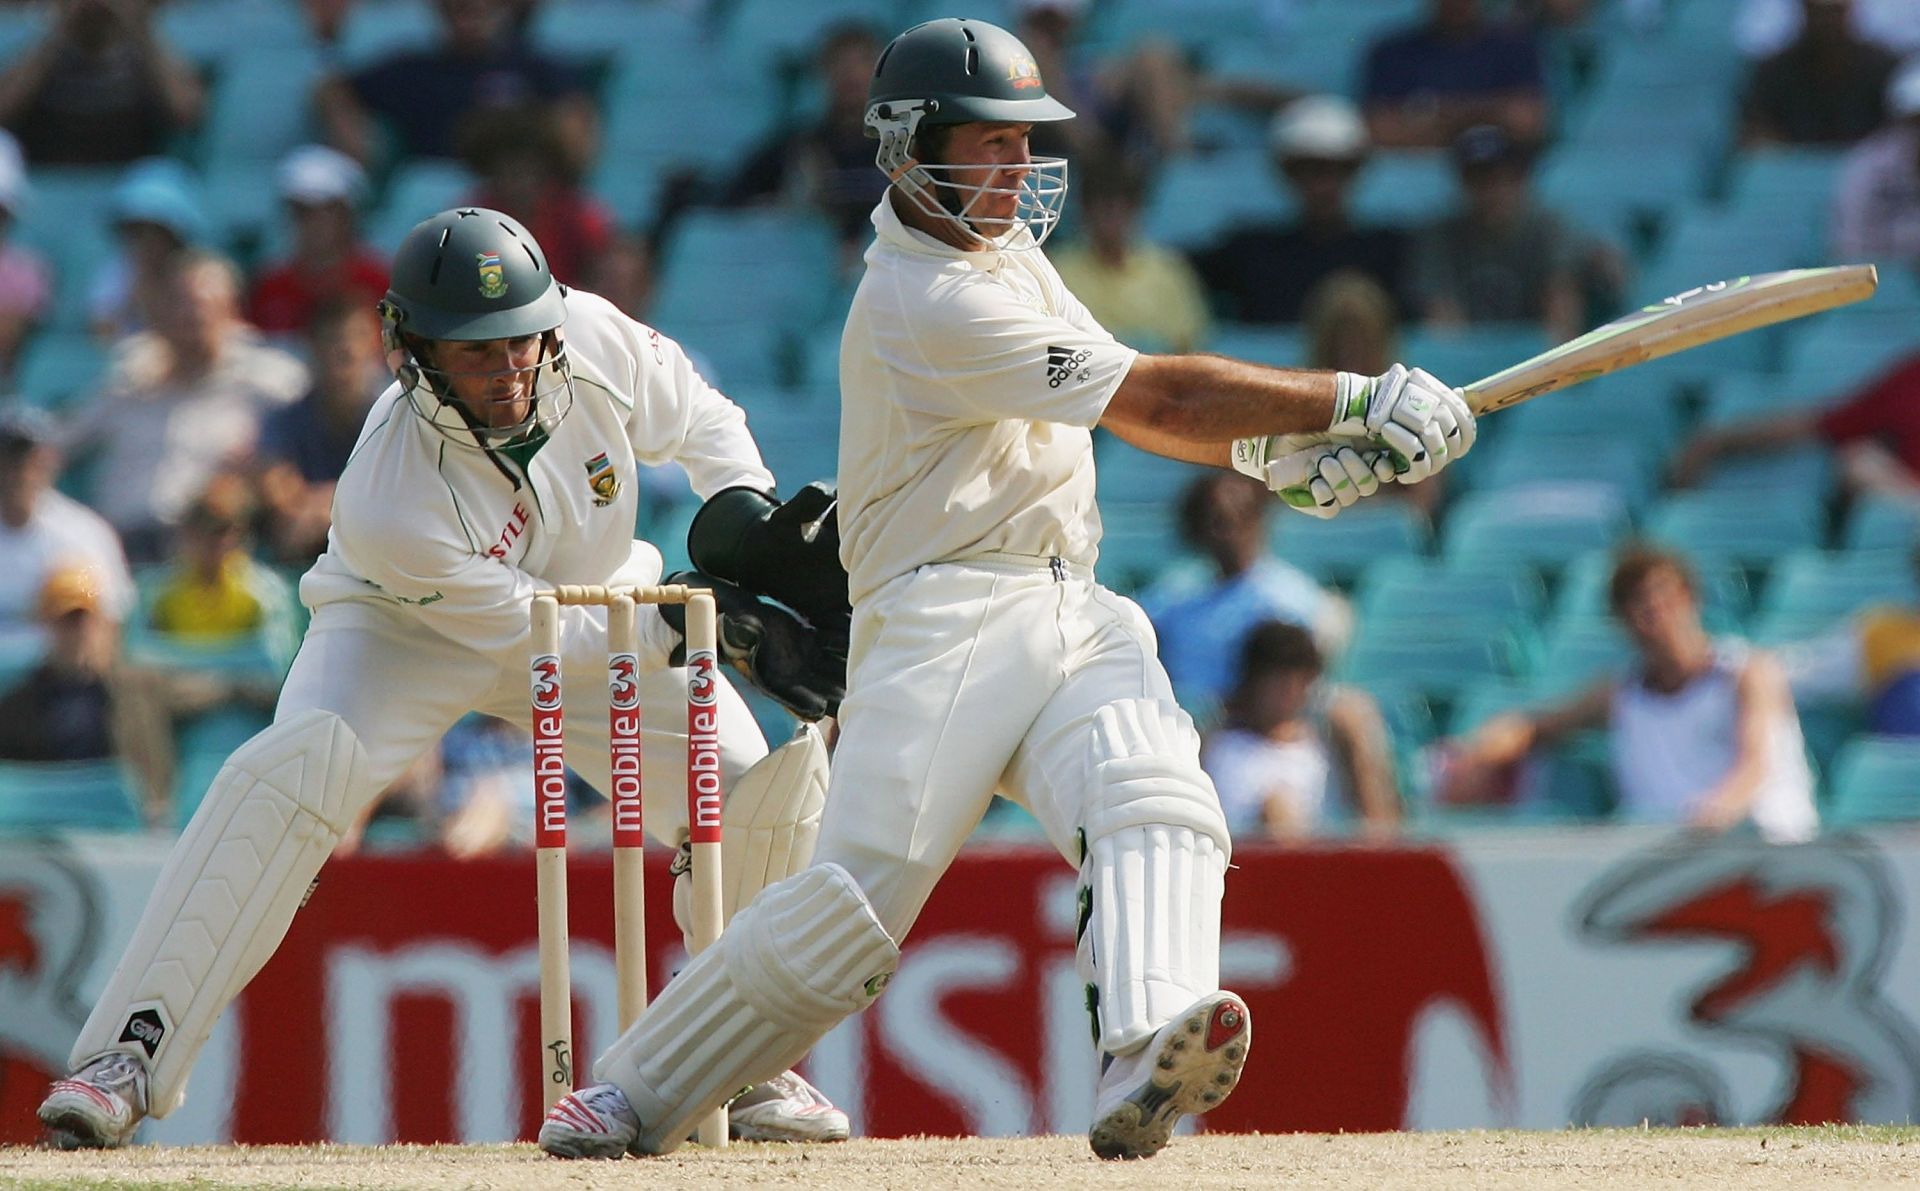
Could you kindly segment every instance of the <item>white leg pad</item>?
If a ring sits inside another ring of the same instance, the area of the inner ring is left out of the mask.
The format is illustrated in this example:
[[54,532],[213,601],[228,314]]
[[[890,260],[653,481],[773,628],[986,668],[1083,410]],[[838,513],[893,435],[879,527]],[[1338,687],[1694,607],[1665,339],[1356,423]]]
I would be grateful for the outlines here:
[[333,713],[310,709],[268,727],[232,753],[169,856],[127,948],[72,1049],[73,1068],[114,1049],[135,1055],[149,1067],[148,1112],[163,1117],[182,1102],[189,1070],[220,1014],[273,953],[344,828],[373,791],[366,788],[367,756],[351,728]]
[[[829,773],[826,743],[817,725],[803,724],[795,736],[751,766],[726,793],[722,829],[722,923],[727,922],[765,887],[801,871],[810,865],[823,814]],[[685,847],[675,865],[674,914],[684,934],[689,933],[691,920],[691,878],[684,859],[689,853]]]
[[1106,1054],[1124,1054],[1143,1045],[1158,1028],[1219,987],[1220,909],[1230,852],[1229,835],[1213,785],[1198,765],[1198,738],[1184,712],[1154,700],[1127,700],[1104,706],[1096,718],[1090,763],[1093,790],[1083,817],[1080,914],[1076,959],[1085,985],[1096,1045]]
[[900,953],[851,876],[839,865],[821,864],[771,886],[737,915],[717,944],[693,959],[596,1065],[596,1079],[620,1086],[641,1120],[641,1132],[631,1147],[638,1152],[666,1153],[683,1143],[699,1119],[743,1087],[767,1080],[794,1065],[835,1023],[869,1005],[893,975]]

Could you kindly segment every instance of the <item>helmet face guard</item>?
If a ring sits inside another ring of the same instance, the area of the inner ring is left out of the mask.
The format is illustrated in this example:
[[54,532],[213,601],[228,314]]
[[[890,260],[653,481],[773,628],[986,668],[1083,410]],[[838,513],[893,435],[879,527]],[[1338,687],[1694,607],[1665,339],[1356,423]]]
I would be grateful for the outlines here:
[[[989,180],[1016,167],[924,162],[914,156],[915,141],[927,103],[871,105],[866,117],[866,126],[880,138],[875,163],[923,214],[958,228],[965,237],[989,247],[1016,250],[1038,247],[1058,225],[1068,188],[1068,162],[1060,157],[1034,157],[1019,167],[1024,175],[1013,185],[991,185],[960,182],[961,173],[986,173]],[[984,230],[973,209],[985,198],[1010,195],[1017,199],[1013,221],[1000,231]],[[1023,240],[1017,234],[1022,227],[1031,235]]]
[[[551,275],[539,246],[523,226],[504,214],[480,208],[454,208],[432,217],[413,228],[394,255],[391,288],[379,306],[388,364],[405,391],[411,408],[448,441],[467,449],[491,450],[537,430],[552,431],[573,405],[570,368],[560,330],[566,316],[565,291]],[[491,373],[449,371],[429,343],[514,340],[538,336],[539,357],[527,367]],[[509,400],[529,402],[525,414],[495,426],[485,407],[497,398],[460,398],[455,381],[471,391],[488,391],[490,377],[526,373],[525,385]]]
[[[871,81],[864,123],[869,134],[880,141],[875,163],[922,214],[956,228],[964,240],[987,247],[1018,250],[1039,246],[1057,225],[1067,192],[1067,163],[1061,158],[1037,158],[1020,166],[923,161],[923,136],[928,128],[978,122],[1032,124],[1073,119],[1074,112],[1048,95],[1032,55],[1015,35],[984,21],[947,18],[917,25],[896,37],[881,54]],[[1012,220],[984,222],[975,212],[985,200],[1007,197],[1016,199]],[[1018,183],[987,184],[1018,172]],[[986,182],[963,182],[962,176],[985,174]]]

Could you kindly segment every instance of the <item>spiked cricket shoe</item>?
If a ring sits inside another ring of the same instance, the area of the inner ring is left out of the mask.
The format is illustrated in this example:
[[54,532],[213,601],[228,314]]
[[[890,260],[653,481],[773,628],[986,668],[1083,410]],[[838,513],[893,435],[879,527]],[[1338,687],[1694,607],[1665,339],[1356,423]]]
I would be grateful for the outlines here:
[[1108,1160],[1150,1158],[1166,1145],[1180,1116],[1206,1112],[1223,1102],[1239,1081],[1250,1043],[1250,1017],[1244,1003],[1235,993],[1220,991],[1201,999],[1161,1028],[1142,1049],[1113,1059],[1102,1075],[1097,1090],[1094,1122],[1088,1136],[1094,1154]]
[[549,1111],[538,1133],[537,1144],[546,1154],[565,1159],[586,1158],[622,1158],[639,1135],[640,1122],[623,1091],[616,1085],[608,1083],[589,1086],[562,1097]]
[[61,1150],[118,1148],[130,1141],[139,1123],[146,1115],[147,1071],[139,1059],[123,1052],[110,1052],[94,1058],[71,1076],[54,1082],[36,1113],[46,1129],[46,1144]]

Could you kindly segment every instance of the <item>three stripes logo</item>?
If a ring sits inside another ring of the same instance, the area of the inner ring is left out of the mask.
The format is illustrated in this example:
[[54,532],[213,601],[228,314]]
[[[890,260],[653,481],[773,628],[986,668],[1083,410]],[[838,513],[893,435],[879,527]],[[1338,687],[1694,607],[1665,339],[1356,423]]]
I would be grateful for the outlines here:
[[[1047,350],[1047,365],[1048,387],[1057,389],[1074,375],[1092,357],[1092,349],[1086,348],[1077,350],[1056,346],[1050,346]],[[1078,378],[1085,381],[1089,375],[1083,371]]]

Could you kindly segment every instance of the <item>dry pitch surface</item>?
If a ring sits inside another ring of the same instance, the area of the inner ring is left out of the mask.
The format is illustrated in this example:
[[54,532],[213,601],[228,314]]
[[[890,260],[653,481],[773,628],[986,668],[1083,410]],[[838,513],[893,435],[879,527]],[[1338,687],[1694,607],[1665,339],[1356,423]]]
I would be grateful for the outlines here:
[[1108,1165],[1091,1157],[1082,1138],[869,1140],[824,1147],[738,1145],[717,1154],[690,1148],[669,1158],[599,1163],[560,1163],[525,1147],[279,1147],[137,1148],[114,1153],[72,1154],[0,1148],[0,1188],[108,1187],[456,1189],[757,1187],[932,1191],[954,1188],[1176,1188],[1180,1191],[1287,1186],[1331,1188],[1618,1188],[1622,1187],[1853,1188],[1920,1185],[1920,1128],[1834,1127],[1830,1128],[1665,1131],[1493,1132],[1359,1135],[1222,1135],[1182,1138],[1152,1162]]

